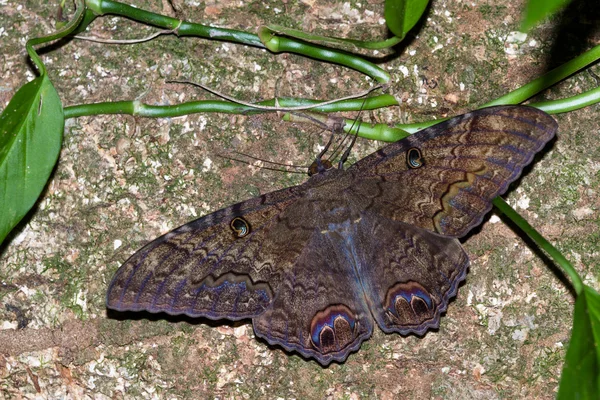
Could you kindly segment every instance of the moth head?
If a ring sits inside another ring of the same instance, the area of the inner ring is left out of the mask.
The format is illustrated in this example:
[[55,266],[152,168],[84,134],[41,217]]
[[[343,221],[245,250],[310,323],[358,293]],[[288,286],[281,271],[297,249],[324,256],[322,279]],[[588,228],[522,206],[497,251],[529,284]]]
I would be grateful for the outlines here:
[[319,173],[321,173],[333,168],[333,165],[330,160],[317,158],[310,166],[308,170],[308,173],[309,177]]

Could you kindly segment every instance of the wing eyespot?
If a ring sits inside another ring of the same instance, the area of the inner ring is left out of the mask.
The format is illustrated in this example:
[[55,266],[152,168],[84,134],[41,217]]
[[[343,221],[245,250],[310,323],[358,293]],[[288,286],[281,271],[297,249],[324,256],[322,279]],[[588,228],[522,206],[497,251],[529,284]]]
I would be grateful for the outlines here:
[[320,354],[325,355],[331,353],[343,352],[349,346],[355,343],[358,334],[360,322],[354,313],[347,307],[343,305],[333,305],[317,313],[312,319],[310,331],[312,345]]
[[407,165],[410,169],[416,169],[421,167],[424,165],[424,161],[420,149],[413,147],[408,150],[406,155],[406,159]]
[[231,220],[230,225],[230,226],[233,231],[236,238],[242,238],[246,236],[250,233],[251,229],[250,224],[244,218],[240,217],[236,217]]

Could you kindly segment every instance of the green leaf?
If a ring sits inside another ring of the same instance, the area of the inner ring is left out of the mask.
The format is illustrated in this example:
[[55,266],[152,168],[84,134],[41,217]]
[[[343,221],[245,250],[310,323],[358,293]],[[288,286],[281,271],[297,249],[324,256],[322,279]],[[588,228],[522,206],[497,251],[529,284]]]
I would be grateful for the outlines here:
[[404,38],[405,36],[417,23],[426,9],[429,0],[386,0],[384,8],[384,16],[388,27],[393,34],[400,38]]
[[597,400],[600,396],[600,294],[588,286],[584,286],[584,289],[577,299],[575,305],[574,318],[572,334],[563,369],[558,396],[559,400],[573,399],[584,400]]
[[556,12],[570,2],[572,0],[530,0],[527,4],[524,18],[521,27],[521,31],[526,32],[529,30],[548,16]]
[[43,75],[22,86],[13,97],[0,116],[0,243],[33,206],[44,188],[58,158],[61,146],[64,124],[63,108],[57,93],[47,76]]

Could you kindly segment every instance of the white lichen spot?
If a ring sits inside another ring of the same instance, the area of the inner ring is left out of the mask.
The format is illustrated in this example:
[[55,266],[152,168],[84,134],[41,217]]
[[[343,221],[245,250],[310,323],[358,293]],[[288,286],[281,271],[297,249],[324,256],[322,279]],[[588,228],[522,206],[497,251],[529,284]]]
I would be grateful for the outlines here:
[[514,340],[521,341],[521,342],[525,341],[528,335],[529,329],[525,328],[523,329],[518,329],[513,332],[512,339]]
[[412,49],[414,50],[411,50],[408,52],[410,56],[414,56],[416,54],[416,50]]
[[115,250],[121,247],[122,243],[122,241],[118,239],[116,239],[115,241],[114,239],[113,245],[113,249]]
[[484,367],[481,364],[477,363],[476,364],[472,371],[473,376],[477,378],[475,379],[479,379],[486,371]]
[[488,321],[488,332],[490,335],[494,335],[500,327],[503,314],[501,310],[492,310],[487,314],[489,314]]
[[33,289],[29,289],[26,285],[19,287],[19,289],[27,298],[34,296],[37,292],[37,290]]
[[488,313],[487,309],[484,305],[480,303],[475,306],[476,309],[479,313],[481,318],[482,317],[486,317]]
[[508,34],[504,44],[504,49],[506,54],[511,55],[515,55],[521,53],[521,46],[525,41],[527,37],[526,33],[514,31]]
[[467,305],[470,306],[472,305],[472,301],[474,296],[473,292],[470,289],[468,294],[467,301]]
[[539,44],[538,43],[535,39],[533,39],[529,41],[528,45],[531,47],[535,47]]
[[535,292],[528,294],[525,300],[528,305],[532,300],[533,299],[537,297],[538,297],[536,293]]
[[209,158],[207,158],[203,163],[203,165],[202,172],[206,172],[210,170],[212,166],[213,163],[211,159]]
[[15,330],[18,328],[18,324],[16,321],[12,322],[8,321],[2,321],[2,324],[0,324],[0,330],[6,330],[10,329]]
[[190,121],[185,121],[183,124],[183,128],[181,131],[181,133],[186,133],[194,131],[194,128],[192,128]]
[[76,295],[75,304],[79,306],[83,312],[87,312],[87,300],[85,292],[83,290],[79,290]]
[[402,64],[399,68],[399,69],[402,73],[405,78],[408,77],[409,73],[409,71],[407,67],[403,65]]
[[244,336],[246,336],[247,332],[247,325],[243,325],[233,329],[233,335],[238,339]]
[[52,347],[47,349],[34,352],[29,352],[24,355],[23,354],[17,357],[20,362],[26,365],[31,368],[38,368],[47,365],[48,363],[52,363],[56,356]]
[[507,43],[524,43],[527,37],[527,34],[522,32],[516,31],[512,31],[507,35],[506,40]]
[[204,130],[207,124],[207,118],[204,116],[200,116],[199,119],[199,130]]
[[137,195],[139,192],[139,188],[136,184],[129,186],[128,191],[132,194]]
[[489,221],[494,224],[499,222],[501,221],[499,217],[495,214],[491,216]]
[[465,85],[462,81],[461,83],[460,81],[459,86],[460,91],[464,91],[465,89]]
[[88,93],[88,92],[83,85],[78,85],[76,88],[76,89],[82,97],[87,97]]
[[108,76],[108,74],[100,65],[96,65],[95,68],[96,72],[102,77],[104,77]]
[[21,244],[26,238],[30,232],[30,228],[29,230],[30,225],[26,225],[25,229],[21,232],[12,240],[12,244],[13,246],[17,246]]
[[450,371],[450,367],[443,367],[442,366],[441,371],[443,374],[448,374]]
[[525,210],[529,208],[530,200],[527,195],[523,195],[523,197],[517,201],[517,206],[522,209]]
[[219,370],[219,374],[216,386],[218,390],[219,389],[223,388],[225,385],[235,380],[236,371],[229,370],[228,368],[223,367]]
[[592,209],[589,207],[585,206],[576,209],[572,211],[572,213],[574,217],[577,221],[580,221],[585,219],[590,216],[594,213]]

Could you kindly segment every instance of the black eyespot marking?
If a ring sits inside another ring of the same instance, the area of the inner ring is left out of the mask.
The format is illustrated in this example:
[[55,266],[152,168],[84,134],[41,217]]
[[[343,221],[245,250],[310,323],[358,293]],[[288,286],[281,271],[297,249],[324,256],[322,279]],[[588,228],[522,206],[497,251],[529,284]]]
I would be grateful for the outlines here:
[[234,235],[238,238],[241,238],[249,234],[251,230],[250,225],[246,220],[241,217],[235,217],[235,218],[231,220],[230,225],[231,229],[234,231]]
[[412,148],[411,148],[407,151],[406,160],[408,167],[412,169],[416,169],[422,167],[424,163],[424,160],[423,160],[421,151],[418,148],[414,147]]

